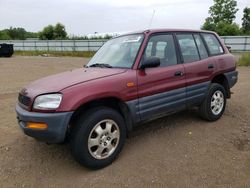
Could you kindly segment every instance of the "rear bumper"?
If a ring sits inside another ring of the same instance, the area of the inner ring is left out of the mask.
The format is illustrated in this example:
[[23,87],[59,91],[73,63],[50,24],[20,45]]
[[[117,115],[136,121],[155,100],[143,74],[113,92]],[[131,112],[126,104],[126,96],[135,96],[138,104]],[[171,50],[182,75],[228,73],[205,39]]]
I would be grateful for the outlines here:
[[237,83],[238,79],[238,71],[233,71],[229,72],[223,74],[226,76],[228,82],[229,88],[231,88]]
[[[50,143],[59,143],[64,141],[68,125],[73,112],[52,113],[45,113],[29,112],[23,109],[18,105],[16,105],[16,111],[18,123],[20,127],[26,135],[30,136],[37,139],[38,140]],[[49,127],[45,130],[39,130],[31,129],[26,127],[28,121],[29,122],[46,123]]]

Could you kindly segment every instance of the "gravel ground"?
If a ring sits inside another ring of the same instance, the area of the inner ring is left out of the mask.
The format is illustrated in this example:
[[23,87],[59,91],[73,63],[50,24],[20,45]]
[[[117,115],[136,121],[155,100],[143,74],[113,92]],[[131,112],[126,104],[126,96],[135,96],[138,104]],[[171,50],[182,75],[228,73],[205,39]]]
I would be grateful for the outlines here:
[[238,68],[240,74],[238,84],[232,89],[234,93],[229,101],[224,115],[219,121],[210,123],[200,119],[194,110],[189,110],[151,122],[135,130],[132,135],[127,141],[118,159],[111,165],[102,170],[92,171],[78,165],[70,155],[69,145],[48,145],[44,143],[40,143],[22,133],[17,124],[14,109],[18,92],[23,86],[36,79],[49,75],[82,66],[89,59],[79,58],[33,57],[13,57],[11,58],[0,58],[0,187],[121,187],[192,187],[196,188],[205,187],[238,187],[250,187],[250,72],[250,68],[242,67]]

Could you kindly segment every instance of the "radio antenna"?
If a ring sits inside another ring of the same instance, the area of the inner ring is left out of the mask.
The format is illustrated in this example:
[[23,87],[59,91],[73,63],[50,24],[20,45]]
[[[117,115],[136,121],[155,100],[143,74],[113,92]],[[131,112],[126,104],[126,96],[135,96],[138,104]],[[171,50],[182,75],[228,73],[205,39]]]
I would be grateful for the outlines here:
[[155,14],[155,10],[154,8],[152,15],[151,20],[150,18],[149,28],[149,30],[152,24],[153,19]]

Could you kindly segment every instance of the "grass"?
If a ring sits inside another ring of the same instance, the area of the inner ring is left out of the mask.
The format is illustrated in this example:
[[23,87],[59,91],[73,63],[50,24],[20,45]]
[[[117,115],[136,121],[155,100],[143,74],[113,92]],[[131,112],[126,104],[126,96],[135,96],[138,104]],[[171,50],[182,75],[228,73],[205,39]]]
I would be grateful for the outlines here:
[[23,56],[44,56],[61,57],[65,56],[74,57],[91,57],[96,53],[93,51],[78,52],[74,51],[76,52],[65,51],[61,52],[62,51],[16,51],[15,50],[14,55]]
[[250,53],[249,52],[247,53],[242,53],[240,56],[239,60],[237,64],[240,66],[250,66]]

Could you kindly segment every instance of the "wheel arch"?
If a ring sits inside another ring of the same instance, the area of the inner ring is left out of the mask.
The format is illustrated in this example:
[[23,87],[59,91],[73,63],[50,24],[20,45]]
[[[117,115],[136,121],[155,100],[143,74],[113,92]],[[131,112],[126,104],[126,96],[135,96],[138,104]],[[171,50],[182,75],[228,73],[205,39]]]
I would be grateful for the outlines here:
[[212,83],[217,83],[223,86],[226,92],[226,97],[229,98],[231,97],[231,94],[229,84],[227,79],[225,75],[223,74],[218,74],[220,75],[216,75],[215,78],[214,76],[211,82]]
[[113,109],[117,111],[121,114],[124,119],[126,127],[127,134],[132,131],[133,125],[133,121],[131,113],[126,103],[120,99],[116,97],[104,97],[106,98],[102,98],[89,101],[79,106],[75,111],[72,116],[69,124],[68,131],[69,132],[73,129],[76,121],[79,117],[80,116],[88,110],[92,108],[99,107],[108,107]]

